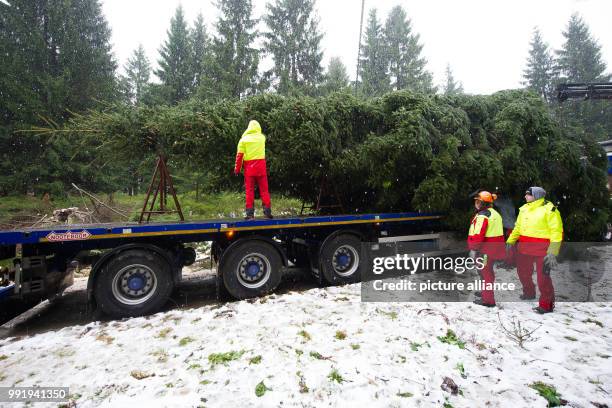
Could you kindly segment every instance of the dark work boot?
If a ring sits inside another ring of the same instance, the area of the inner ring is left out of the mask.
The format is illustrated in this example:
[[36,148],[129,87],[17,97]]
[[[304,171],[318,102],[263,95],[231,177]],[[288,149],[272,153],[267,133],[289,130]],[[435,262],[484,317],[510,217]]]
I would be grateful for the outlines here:
[[495,303],[489,304],[491,303],[486,303],[480,298],[473,300],[473,302],[474,304],[487,307],[495,307],[496,305]]
[[271,208],[267,207],[264,207],[264,217],[268,219],[273,219],[272,213],[271,212]]
[[253,220],[254,218],[254,208],[247,208],[246,211],[245,220]]
[[539,306],[536,307],[532,309],[539,314],[544,314],[551,313],[554,311],[552,310],[548,310],[543,308]]

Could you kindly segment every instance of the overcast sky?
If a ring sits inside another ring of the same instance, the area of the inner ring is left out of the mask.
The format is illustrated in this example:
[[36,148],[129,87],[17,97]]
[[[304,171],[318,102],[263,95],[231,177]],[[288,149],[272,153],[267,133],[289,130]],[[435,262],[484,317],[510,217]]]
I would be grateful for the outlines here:
[[[538,25],[545,40],[555,49],[559,49],[563,41],[562,33],[571,15],[576,12],[581,15],[602,48],[603,57],[608,67],[608,71],[612,71],[612,31],[611,27],[612,0],[382,0],[365,0],[364,32],[369,9],[376,7],[380,19],[384,21],[390,9],[397,4],[404,7],[412,21],[414,32],[419,33],[424,46],[423,54],[428,61],[428,69],[434,73],[434,84],[443,84],[446,65],[450,64],[456,79],[462,81],[467,93],[491,93],[498,90],[519,87],[533,29]],[[182,4],[190,26],[201,11],[210,34],[218,14],[213,0],[102,0],[104,12],[111,28],[115,55],[121,67],[141,42],[154,67],[158,58],[158,49],[167,36],[166,32],[177,6]],[[355,76],[361,4],[361,0],[317,0],[316,7],[320,20],[320,28],[324,35],[322,43],[325,67],[330,57],[339,56],[347,67],[351,81]],[[266,0],[253,0],[255,18],[259,18],[265,11]],[[266,29],[262,23],[260,30]]]

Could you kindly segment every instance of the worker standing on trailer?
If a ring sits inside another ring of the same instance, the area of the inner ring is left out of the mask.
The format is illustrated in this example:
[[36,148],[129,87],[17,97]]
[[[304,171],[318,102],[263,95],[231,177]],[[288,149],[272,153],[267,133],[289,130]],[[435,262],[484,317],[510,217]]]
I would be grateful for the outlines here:
[[268,190],[268,185],[265,155],[265,135],[262,133],[260,124],[256,120],[251,120],[248,125],[239,142],[237,148],[237,153],[235,163],[234,174],[238,176],[244,164],[244,173],[246,200],[246,214],[245,219],[249,220],[254,218],[254,196],[255,184],[257,184],[264,208],[264,217],[272,219],[270,196]]
[[556,266],[556,260],[563,237],[563,228],[561,216],[555,205],[545,199],[546,192],[543,188],[535,186],[529,188],[525,193],[525,199],[527,203],[520,208],[515,227],[507,241],[508,246],[514,245],[518,240],[517,257],[517,267],[519,278],[523,287],[523,294],[519,297],[524,300],[535,299],[536,293],[532,278],[534,265],[537,273],[537,282],[540,293],[539,305],[534,310],[541,314],[553,312],[554,306],[554,289],[550,273]]
[[493,203],[497,196],[487,191],[480,191],[474,195],[475,216],[471,220],[468,237],[468,246],[470,250],[470,255],[474,260],[478,257],[484,258],[484,265],[479,272],[485,284],[485,288],[481,293],[481,298],[475,300],[474,303],[480,305],[490,307],[495,306],[494,291],[486,287],[492,286],[495,280],[495,276],[493,268],[495,261],[505,258],[504,234],[503,231],[503,223],[501,215],[493,208]]

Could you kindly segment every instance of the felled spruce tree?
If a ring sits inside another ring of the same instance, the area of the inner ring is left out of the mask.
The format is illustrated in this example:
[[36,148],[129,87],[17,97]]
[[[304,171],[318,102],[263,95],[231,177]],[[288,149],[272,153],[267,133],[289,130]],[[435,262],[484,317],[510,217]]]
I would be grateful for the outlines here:
[[490,96],[449,95],[445,96],[398,91],[370,100],[359,99],[349,92],[333,93],[323,98],[297,97],[264,94],[241,100],[227,100],[216,103],[194,100],[171,107],[115,107],[73,119],[66,129],[74,139],[83,139],[82,128],[95,131],[79,152],[97,151],[97,157],[114,158],[113,166],[134,167],[136,163],[151,163],[155,153],[161,151],[171,159],[171,165],[183,173],[207,174],[207,187],[217,189],[241,189],[241,180],[232,174],[236,145],[249,120],[258,119],[267,138],[267,158],[271,191],[314,202],[323,179],[338,191],[346,212],[387,211],[439,211],[447,214],[445,221],[450,228],[465,230],[472,208],[469,193],[482,187],[509,197],[519,206],[523,204],[525,188],[539,184],[549,192],[548,199],[556,203],[563,215],[567,237],[574,240],[597,239],[605,228],[608,217],[608,193],[606,187],[606,155],[593,138],[585,133],[570,133],[557,122],[539,96],[528,91],[503,91]]

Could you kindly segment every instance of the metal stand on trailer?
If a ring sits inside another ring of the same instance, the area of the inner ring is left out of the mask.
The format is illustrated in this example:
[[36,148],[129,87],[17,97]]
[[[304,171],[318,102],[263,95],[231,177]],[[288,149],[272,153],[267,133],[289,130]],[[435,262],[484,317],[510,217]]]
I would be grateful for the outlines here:
[[[326,213],[329,214],[335,211],[329,209],[337,209],[339,213],[344,213],[344,209],[337,190],[335,186],[330,187],[328,178],[324,176],[321,180],[318,197],[315,204],[307,207],[305,201],[302,204],[300,215],[303,215],[305,209],[309,209],[318,214]],[[323,201],[330,198],[336,200],[324,205]]]
[[[140,216],[139,223],[142,223],[146,213],[147,215],[147,222],[149,221],[152,214],[157,214],[178,213],[181,221],[184,221],[184,216],[173,185],[172,179],[168,170],[165,157],[161,153],[158,157],[155,169]],[[173,198],[176,209],[174,210],[167,209],[167,191],[169,191]],[[156,179],[159,173],[159,180],[148,211],[147,208],[153,187],[156,183]],[[160,205],[160,209],[156,211],[154,210],[155,202],[158,196],[159,193]]]

